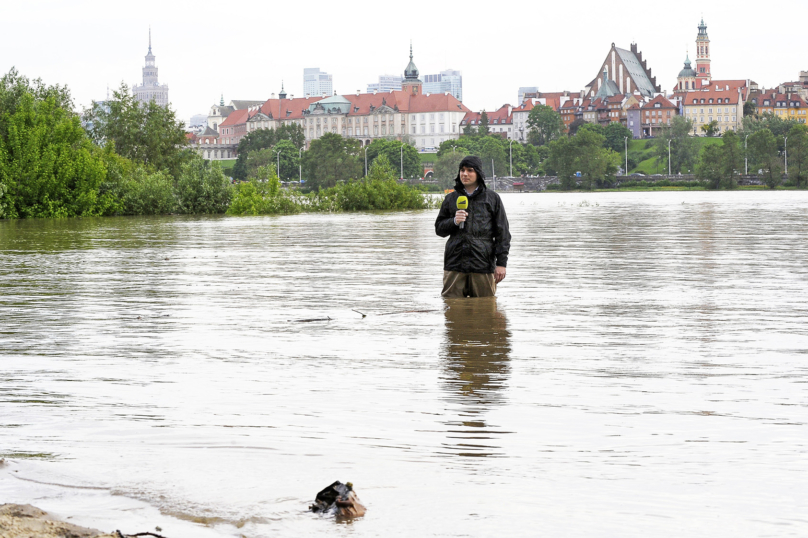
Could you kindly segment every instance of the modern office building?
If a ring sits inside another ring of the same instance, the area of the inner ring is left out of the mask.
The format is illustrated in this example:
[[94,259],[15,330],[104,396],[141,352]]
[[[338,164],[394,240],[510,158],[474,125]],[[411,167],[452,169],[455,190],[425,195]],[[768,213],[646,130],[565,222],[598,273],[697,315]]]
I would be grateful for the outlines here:
[[332,75],[324,72],[317,68],[304,68],[304,96],[309,96],[313,97],[333,94],[333,84]]
[[400,75],[379,75],[379,83],[369,83],[367,86],[367,93],[380,92],[400,91],[402,88],[403,77]]
[[460,71],[448,69],[433,75],[424,75],[423,88],[424,93],[443,93],[448,92],[458,100],[462,102],[462,75]]
[[518,102],[520,106],[524,102],[525,98],[525,94],[529,93],[532,94],[537,94],[539,90],[535,85],[530,87],[519,87],[518,92]]

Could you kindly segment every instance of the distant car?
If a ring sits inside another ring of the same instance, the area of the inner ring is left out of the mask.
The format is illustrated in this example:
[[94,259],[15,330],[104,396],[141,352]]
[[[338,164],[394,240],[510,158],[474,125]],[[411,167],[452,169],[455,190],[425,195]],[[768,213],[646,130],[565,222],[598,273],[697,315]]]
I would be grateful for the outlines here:
[[654,174],[649,177],[665,177],[661,174]]
[[629,176],[634,177],[646,177],[645,174],[639,173],[633,173]]

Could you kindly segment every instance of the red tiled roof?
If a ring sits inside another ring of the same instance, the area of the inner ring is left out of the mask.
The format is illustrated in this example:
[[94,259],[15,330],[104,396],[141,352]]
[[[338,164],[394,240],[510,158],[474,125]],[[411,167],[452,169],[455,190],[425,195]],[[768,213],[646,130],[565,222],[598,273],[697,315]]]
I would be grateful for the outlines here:
[[260,108],[260,112],[275,119],[302,119],[304,115],[303,111],[308,109],[311,104],[324,99],[321,95],[316,97],[288,99],[268,99]]
[[[660,108],[676,108],[678,107],[665,97],[661,95],[658,95],[652,99],[642,106],[642,108],[658,108],[654,106],[659,102]],[[693,93],[698,93],[696,92],[690,92]]]
[[224,127],[231,126],[239,124],[244,123],[248,120],[251,115],[250,113],[250,109],[242,109],[231,112],[227,117],[220,125],[219,128]]

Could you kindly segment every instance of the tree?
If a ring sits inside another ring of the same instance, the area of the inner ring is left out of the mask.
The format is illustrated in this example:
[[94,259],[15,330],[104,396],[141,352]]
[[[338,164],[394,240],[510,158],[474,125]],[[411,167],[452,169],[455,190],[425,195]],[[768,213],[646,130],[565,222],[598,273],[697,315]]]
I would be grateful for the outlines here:
[[392,165],[386,154],[382,153],[375,158],[369,170],[367,179],[371,181],[387,181],[394,180],[399,176],[399,171],[394,170]]
[[544,105],[536,105],[530,112],[528,116],[527,123],[530,129],[528,136],[531,143],[536,146],[542,146],[547,144],[551,141],[559,138],[565,130],[565,126],[561,117],[552,107]]
[[459,168],[459,164],[468,153],[462,147],[453,152],[446,152],[442,155],[438,156],[433,169],[433,175],[439,185],[444,189],[453,188],[455,183]]
[[332,187],[339,181],[345,181],[362,176],[363,167],[360,161],[360,146],[357,140],[344,138],[336,133],[326,133],[321,137],[311,142],[309,150],[305,152],[303,160],[303,168],[304,178],[309,188]]
[[479,126],[476,133],[480,136],[485,136],[489,135],[489,119],[487,114],[485,110],[483,110],[480,117]]
[[467,124],[463,126],[463,130],[462,131],[464,136],[468,137],[472,137],[476,135],[477,134],[477,130],[469,123],[467,123]]
[[137,101],[126,84],[122,83],[119,89],[113,92],[113,99],[102,103],[93,102],[92,108],[85,113],[85,119],[90,126],[88,130],[92,139],[99,145],[112,142],[117,154],[157,170],[165,170],[176,179],[179,175],[183,164],[191,158],[192,152],[186,146],[186,138],[183,123],[177,121],[175,112],[168,107],[161,106],[152,101],[145,103]]
[[581,184],[582,188],[590,190],[605,183],[610,183],[611,178],[617,170],[620,155],[610,149],[604,147],[605,137],[591,130],[579,130],[577,135],[571,139],[576,157],[576,168],[581,174]]
[[722,188],[731,189],[737,187],[737,177],[742,169],[743,165],[743,153],[740,144],[740,139],[734,131],[730,130],[725,132],[722,138],[722,161],[723,169]]
[[779,160],[777,138],[767,129],[763,129],[749,136],[747,140],[749,151],[754,160],[758,165],[763,167],[765,177],[764,182],[769,188],[773,189],[781,183],[781,175],[782,173]]
[[696,167],[696,176],[700,179],[707,181],[707,189],[718,189],[720,185],[722,177],[722,154],[721,147],[717,144],[709,144],[704,147],[701,153],[699,161]]
[[654,154],[657,158],[658,162],[667,161],[668,155],[668,141],[671,142],[670,150],[671,170],[674,174],[692,170],[696,159],[695,141],[690,135],[694,123],[682,116],[673,116],[670,125],[663,125],[660,134],[654,141]]
[[504,176],[508,174],[508,156],[503,146],[505,141],[501,137],[495,136],[488,136],[481,140],[479,150],[477,154],[482,161],[484,174],[489,178],[494,177],[498,171],[498,176]]
[[790,177],[794,178],[795,184],[798,188],[808,185],[808,127],[804,124],[797,124],[792,127],[788,133],[789,164],[791,164]]
[[743,165],[743,158],[738,135],[731,130],[722,135],[722,144],[707,144],[703,149],[696,170],[696,176],[700,179],[706,180],[708,189],[731,189],[737,187],[737,178],[740,169]]
[[587,122],[578,129],[576,135],[582,133],[580,132],[587,131],[592,132],[600,136],[605,138],[605,129],[602,125],[595,123],[591,123]]
[[633,138],[633,134],[628,128],[617,122],[611,122],[604,130],[605,141],[604,144],[605,147],[619,153],[624,152],[626,139],[630,140]]
[[550,152],[547,163],[549,167],[557,175],[562,190],[572,190],[577,184],[577,180],[575,176],[576,170],[576,157],[571,139],[567,137],[562,137],[557,140],[552,141],[549,145]]
[[290,179],[298,176],[297,164],[297,155],[294,162],[288,161],[285,169],[283,158],[288,151],[290,157],[293,150],[295,154],[305,145],[305,136],[302,126],[296,124],[282,125],[277,129],[257,129],[242,137],[237,148],[238,157],[233,168],[233,178],[243,180],[249,176],[250,170],[247,165],[247,161],[251,152],[275,147],[282,141],[288,141],[292,144],[279,147],[285,151],[282,155],[280,177]]
[[224,175],[218,162],[210,162],[197,155],[183,166],[182,172],[176,182],[175,191],[178,212],[189,214],[209,214],[224,213],[227,209],[231,199],[232,186],[230,180]]
[[745,101],[743,107],[743,112],[744,118],[756,116],[757,114],[757,106],[751,101]]
[[[786,119],[768,112],[759,116],[753,117],[745,117],[743,121],[743,131],[744,135],[750,135],[762,129],[769,129],[773,135],[777,138],[786,136],[792,127],[799,124],[795,119]],[[781,146],[779,149],[782,150]]]
[[278,156],[280,161],[280,168],[278,168],[278,175],[280,179],[287,181],[291,180],[295,181],[299,178],[301,171],[299,168],[300,160],[299,148],[290,139],[279,139],[272,149],[275,159],[277,169]]
[[114,201],[110,195],[101,195],[99,191],[107,173],[101,149],[90,143],[77,115],[62,105],[71,105],[67,90],[57,87],[46,88],[39,80],[32,84],[13,70],[0,81],[0,190],[2,194],[0,218],[93,216],[107,213]]
[[568,130],[568,136],[574,136],[581,127],[588,123],[581,118],[577,118],[569,125]]
[[367,151],[368,163],[370,167],[378,156],[383,155],[387,156],[388,162],[396,169],[396,177],[398,178],[401,172],[402,149],[403,147],[403,178],[419,178],[423,177],[423,166],[417,149],[413,146],[396,140],[376,139],[368,146]]
[[702,125],[701,129],[705,134],[705,136],[712,137],[716,135],[719,131],[718,123],[716,119],[710,122]]

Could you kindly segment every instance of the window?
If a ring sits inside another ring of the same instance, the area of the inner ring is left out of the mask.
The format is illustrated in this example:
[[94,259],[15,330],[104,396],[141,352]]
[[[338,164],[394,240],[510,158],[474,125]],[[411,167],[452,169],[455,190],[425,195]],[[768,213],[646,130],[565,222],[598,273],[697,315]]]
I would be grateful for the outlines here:
[[440,132],[442,133],[444,132],[444,128],[445,128],[443,124],[441,124],[440,127]]
[[736,111],[736,107],[732,107],[732,112],[735,113]]
[[713,109],[711,108],[709,108],[708,111],[708,113],[711,113],[709,114],[713,113]]
[[416,134],[416,126],[412,126],[412,134]]
[[425,132],[425,126],[423,125],[421,125],[421,134],[424,134]]
[[434,120],[435,118],[434,112],[433,114],[430,114],[430,120]]

